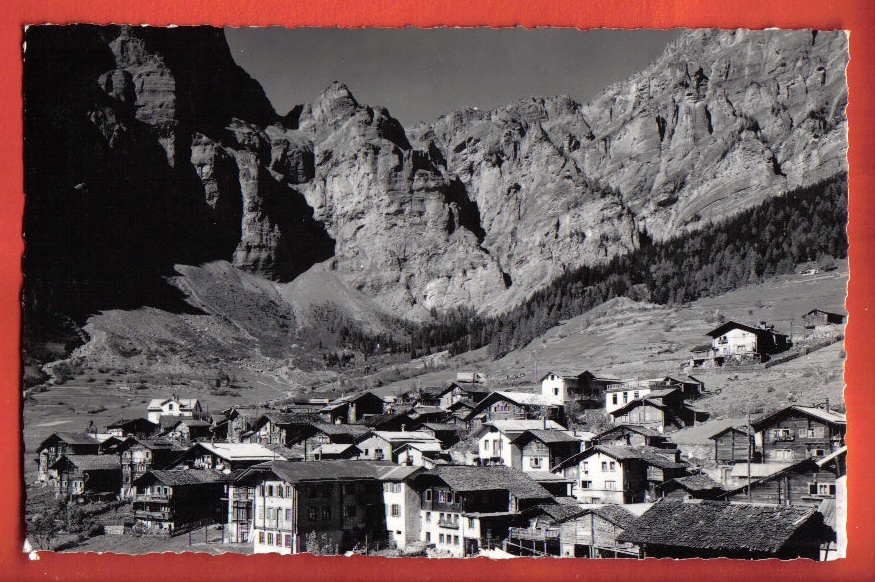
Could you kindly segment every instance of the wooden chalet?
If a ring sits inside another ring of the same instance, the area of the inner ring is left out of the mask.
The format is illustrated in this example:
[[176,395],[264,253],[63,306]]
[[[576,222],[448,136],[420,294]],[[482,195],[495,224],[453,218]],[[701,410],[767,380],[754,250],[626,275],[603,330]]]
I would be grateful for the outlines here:
[[220,439],[235,443],[243,442],[243,435],[252,431],[255,423],[259,416],[254,408],[232,407],[222,411],[222,419],[215,423],[213,433],[216,439]]
[[171,465],[186,449],[178,444],[169,441],[140,439],[130,439],[120,452],[121,474],[122,478],[120,494],[124,499],[134,496],[133,482],[148,471],[154,469],[164,469]]
[[750,486],[744,485],[724,493],[720,498],[731,501],[745,502],[749,499],[754,503],[781,505],[803,505],[819,507],[824,499],[836,499],[836,481],[838,477],[834,471],[820,465],[817,459],[809,458],[798,462],[765,477],[751,480]]
[[448,448],[461,440],[463,436],[467,434],[467,429],[466,425],[462,423],[446,422],[425,422],[418,426],[414,425],[412,429],[429,434],[438,440],[442,444],[443,448]]
[[298,433],[289,445],[301,451],[305,460],[312,460],[312,451],[326,444],[357,444],[370,436],[373,432],[369,427],[357,424],[335,424],[318,422],[309,424]]
[[575,503],[566,504],[553,502],[540,504],[522,512],[524,518],[528,520],[528,527],[510,527],[505,548],[510,554],[525,556],[561,556],[561,535],[559,525],[561,521],[580,515],[584,510]]
[[843,325],[844,323],[845,316],[841,314],[829,312],[818,309],[813,309],[802,316],[803,324],[806,329],[814,329],[818,327],[829,325]]
[[521,470],[522,462],[520,449],[510,443],[526,430],[550,430],[559,431],[564,430],[563,426],[551,420],[537,419],[508,420],[494,420],[483,424],[469,435],[478,441],[478,464],[483,465],[501,464]]
[[172,467],[178,467],[183,466],[194,469],[207,469],[226,473],[247,468],[256,464],[277,460],[290,460],[263,445],[256,443],[224,443],[198,442],[188,449],[173,463]]
[[520,450],[520,469],[524,471],[548,471],[566,459],[580,452],[581,448],[581,440],[564,431],[539,429],[528,429],[512,440],[510,444]]
[[643,557],[694,558],[715,558],[754,559],[773,558],[784,559],[807,558],[814,560],[819,558],[821,543],[830,535],[821,514],[813,507],[736,504],[723,501],[662,499],[629,525],[618,537],[617,541],[639,545]]
[[751,426],[757,434],[757,441],[760,446],[763,461],[793,462],[810,457],[824,457],[843,446],[847,424],[844,414],[822,408],[795,405],[765,415],[754,421]]
[[760,452],[756,450],[753,429],[749,435],[746,427],[736,427],[730,426],[707,438],[714,441],[714,460],[719,464],[732,464],[740,462],[747,462],[749,458],[753,462],[761,462]]
[[135,528],[148,532],[168,534],[179,533],[187,528],[213,523],[223,523],[225,515],[225,485],[232,480],[233,476],[220,472],[207,469],[193,469],[178,468],[166,470],[150,470],[134,481],[135,493],[133,504],[133,513],[136,521]]
[[203,439],[209,439],[211,436],[212,426],[209,422],[195,418],[184,417],[174,418],[174,420],[167,430],[161,433],[160,437],[175,443],[186,446]]
[[102,444],[107,438],[99,437],[92,433],[59,432],[51,435],[40,444],[37,449],[37,462],[39,473],[38,480],[45,483],[57,476],[51,466],[63,456],[86,455],[96,455],[102,452]]
[[371,415],[379,415],[384,413],[385,401],[378,396],[370,392],[365,392],[342,397],[321,408],[319,412],[326,423],[354,423]]
[[628,542],[618,542],[617,538],[638,516],[623,506],[614,504],[606,504],[601,506],[582,508],[579,513],[556,520],[554,525],[558,526],[562,557],[614,558],[621,557],[639,557],[640,551],[638,546]]
[[367,417],[353,424],[355,424],[367,427],[372,430],[395,431],[399,431],[407,429],[411,429],[419,422],[414,419],[414,408],[411,406],[406,406],[389,411],[382,414]]
[[320,421],[318,415],[291,413],[272,411],[267,411],[259,416],[255,421],[250,431],[242,434],[242,440],[254,443],[267,444],[280,444],[289,446],[295,442],[300,434],[305,431],[310,424]]
[[708,414],[697,410],[686,404],[680,390],[676,388],[651,390],[645,397],[632,400],[628,403],[609,413],[615,424],[623,424],[636,425],[653,429],[659,432],[670,432],[694,425],[707,419]]
[[119,494],[121,483],[121,467],[118,455],[80,455],[62,456],[49,467],[57,473],[56,486],[56,496],[71,499],[103,494],[114,498]]
[[495,391],[475,405],[466,418],[467,421],[471,421],[480,414],[484,414],[484,422],[512,419],[518,420],[527,419],[537,419],[543,417],[565,425],[565,415],[564,404],[551,397],[546,397],[541,394],[520,392]]
[[106,427],[105,433],[118,437],[123,437],[132,436],[137,438],[146,439],[155,435],[160,430],[160,425],[143,418],[136,418],[127,420],[121,419],[111,424]]
[[393,450],[393,456],[399,465],[422,467],[429,469],[441,464],[448,464],[452,461],[449,453],[444,450],[439,441],[432,441],[430,442],[407,442],[402,444]]
[[363,451],[360,458],[376,460],[390,460],[397,463],[396,451],[402,445],[408,443],[431,443],[440,447],[440,442],[428,433],[415,431],[375,431],[366,438],[356,444]]
[[559,473],[575,483],[573,494],[580,503],[610,503],[619,504],[640,503],[656,498],[656,485],[687,474],[688,464],[679,460],[679,451],[649,447],[636,447],[597,445],[572,456],[550,470],[555,473]]
[[662,448],[673,449],[677,446],[670,441],[668,436],[656,430],[639,425],[625,424],[619,424],[594,436],[593,441],[594,444],[628,446],[633,447],[648,446],[656,448]]
[[712,346],[708,356],[721,366],[728,359],[734,359],[742,361],[746,358],[754,358],[757,362],[767,359],[769,355],[780,353],[788,349],[791,345],[789,338],[786,334],[776,332],[772,326],[761,323],[759,327],[752,326],[733,321],[729,321],[706,333],[712,340]]
[[520,527],[528,524],[522,512],[537,505],[551,501],[552,497],[546,489],[520,471],[501,465],[483,467],[456,465],[444,465],[418,474],[411,482],[412,488],[419,494],[422,536],[420,540],[428,544],[434,544],[437,551],[459,557],[477,554],[480,548],[497,547],[507,537],[510,527]]

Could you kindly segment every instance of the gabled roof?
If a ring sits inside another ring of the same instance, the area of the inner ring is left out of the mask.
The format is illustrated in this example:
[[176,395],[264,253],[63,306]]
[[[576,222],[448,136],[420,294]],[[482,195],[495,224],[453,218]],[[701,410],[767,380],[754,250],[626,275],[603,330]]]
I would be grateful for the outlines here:
[[221,443],[199,442],[192,446],[187,455],[188,456],[196,455],[199,448],[204,450],[220,458],[230,461],[267,461],[277,459],[278,454],[262,445],[257,443]]
[[52,466],[52,468],[67,464],[73,465],[83,471],[117,470],[121,471],[121,466],[119,456],[112,454],[105,455],[77,455],[63,456],[56,461]]
[[[766,474],[758,475],[753,471],[757,464],[751,463],[751,476],[750,487],[753,488],[760,484],[769,482],[786,474],[794,472],[801,473],[812,471],[816,471],[818,466],[816,460],[812,458],[807,458],[790,464],[780,463],[771,463],[761,464],[767,466],[772,465],[771,469],[762,471]],[[747,477],[747,468],[745,463],[737,463],[733,468],[731,476],[745,478]],[[725,498],[747,490],[748,486],[746,483],[726,492],[726,496],[721,496],[721,498]],[[741,468],[737,472],[735,468],[741,465]]]
[[[756,479],[765,478],[782,471],[793,465],[793,463],[782,463],[771,462],[767,463],[750,463],[750,475],[751,479]],[[733,465],[730,476],[734,478],[747,478],[748,474],[748,467],[747,463],[737,463]]]
[[[724,428],[718,432],[707,438],[714,441],[723,435],[728,432],[735,432],[740,434],[744,436],[748,436],[746,427],[729,426]],[[752,431],[750,436],[754,436]]]
[[770,329],[751,326],[733,321],[729,321],[710,331],[705,334],[713,338],[718,337],[733,329],[741,329],[757,335],[767,334],[782,335],[787,335]]
[[560,369],[555,369],[548,372],[541,377],[538,381],[543,382],[547,377],[551,375],[555,375],[563,379],[570,379],[577,380],[583,375],[585,371],[580,370]]
[[684,462],[675,462],[658,453],[659,449],[652,447],[631,447],[616,445],[597,445],[570,457],[550,470],[554,472],[562,468],[576,464],[597,453],[601,453],[618,461],[639,460],[649,465],[662,469],[682,469],[690,466]]
[[193,410],[199,406],[199,400],[194,398],[187,399],[167,398],[153,398],[148,405],[148,411],[157,411],[161,410],[164,404],[170,402],[175,402],[179,405],[181,409]]
[[374,431],[374,435],[390,443],[398,444],[408,442],[439,442],[435,437],[425,432],[405,431]]
[[675,483],[683,489],[692,493],[698,493],[715,491],[723,491],[724,489],[721,484],[715,481],[705,474],[701,474],[683,477],[679,477],[666,482],[657,486],[658,489],[671,483]]
[[507,419],[505,420],[496,420],[485,422],[475,431],[470,436],[477,438],[485,431],[494,428],[500,432],[509,436],[514,436],[527,430],[534,429],[542,429],[546,424],[547,430],[553,430],[560,431],[566,428],[552,420],[547,420],[546,423],[541,419]]
[[392,412],[388,412],[381,414],[368,416],[354,423],[355,424],[371,427],[376,427],[382,424],[396,420],[405,418],[405,417],[412,420],[411,415],[413,411],[413,407],[405,407]]
[[37,450],[40,451],[55,442],[60,441],[70,445],[90,445],[99,446],[105,439],[99,438],[91,433],[57,432],[46,438],[39,446]]
[[580,440],[568,434],[564,431],[558,430],[528,429],[520,434],[510,442],[521,446],[532,440],[538,440],[546,444],[567,443],[579,443]]
[[261,415],[257,421],[259,425],[263,423],[262,418],[266,419],[275,425],[283,425],[302,424],[307,423],[313,420],[313,415],[294,413],[271,411],[267,411]]
[[623,433],[627,431],[647,437],[660,438],[664,439],[668,438],[664,434],[649,428],[632,424],[621,424],[608,429],[594,436],[594,439],[599,439],[614,433]]
[[355,424],[316,423],[310,423],[310,425],[316,432],[320,432],[330,437],[335,436],[346,435],[356,439],[366,438],[372,431],[369,427],[363,425]]
[[159,425],[144,418],[136,418],[132,419],[121,419],[111,424],[107,425],[107,429],[119,428],[123,429],[134,428],[145,425],[150,425],[156,430],[158,429]]
[[808,406],[793,405],[777,411],[767,413],[751,423],[752,427],[757,431],[761,430],[767,425],[776,417],[786,413],[797,412],[809,417],[819,420],[834,426],[846,426],[846,418],[845,414]]
[[421,424],[421,427],[438,432],[445,431],[454,431],[465,430],[465,426],[463,424],[451,423],[446,423],[429,422]]
[[585,507],[581,509],[580,513],[561,519],[556,522],[559,523],[582,517],[589,515],[595,515],[615,525],[621,529],[625,529],[639,517],[630,511],[624,506],[616,504],[605,504],[605,505]]
[[847,317],[843,314],[833,312],[829,312],[821,309],[816,308],[811,310],[805,314],[806,316],[815,313],[822,313],[827,315],[831,315],[844,318],[845,317]]
[[443,450],[442,445],[439,441],[429,441],[425,442],[420,441],[416,442],[406,442],[398,446],[393,449],[393,454],[396,454],[401,451],[408,448],[416,449],[421,452],[439,452]]
[[536,506],[526,512],[528,514],[543,514],[550,518],[555,524],[575,517],[582,514],[584,510],[580,506],[558,503],[543,503]]
[[231,476],[220,472],[207,469],[170,469],[166,470],[150,470],[135,480],[133,485],[138,486],[156,481],[168,486],[180,486],[210,484],[229,482],[231,480]]
[[527,476],[524,472],[502,465],[494,465],[481,467],[464,465],[442,465],[425,472],[421,476],[428,475],[440,479],[455,491],[462,492],[497,490],[506,490],[512,495],[520,499],[549,499],[553,496],[538,483]]
[[168,426],[168,430],[172,430],[180,425],[184,425],[190,428],[208,428],[212,426],[209,422],[202,420],[189,417],[173,417],[177,419],[177,420]]
[[387,480],[402,480],[422,469],[418,467],[401,466],[389,461],[353,460],[325,460],[302,462],[278,461],[258,465],[251,467],[241,475],[240,480],[259,474],[271,473],[286,482],[295,484],[302,482],[316,481]]
[[323,444],[313,451],[314,454],[319,453],[333,455],[342,454],[352,449],[354,449],[361,454],[361,450],[353,444]]
[[748,551],[768,553],[776,553],[816,514],[816,508],[796,505],[789,506],[736,504],[728,502],[691,500],[681,501],[662,499],[629,526],[617,539],[622,542],[716,551]]

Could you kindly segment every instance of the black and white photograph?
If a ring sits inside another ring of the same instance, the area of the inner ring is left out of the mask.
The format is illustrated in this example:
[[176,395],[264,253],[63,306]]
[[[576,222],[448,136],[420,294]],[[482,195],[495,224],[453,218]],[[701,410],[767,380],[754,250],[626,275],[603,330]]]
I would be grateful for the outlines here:
[[848,267],[848,32],[841,30],[485,28],[238,28],[72,24],[28,26],[23,30],[25,203],[21,341],[25,552],[56,552],[363,555],[388,557],[841,559],[847,550],[845,337]]

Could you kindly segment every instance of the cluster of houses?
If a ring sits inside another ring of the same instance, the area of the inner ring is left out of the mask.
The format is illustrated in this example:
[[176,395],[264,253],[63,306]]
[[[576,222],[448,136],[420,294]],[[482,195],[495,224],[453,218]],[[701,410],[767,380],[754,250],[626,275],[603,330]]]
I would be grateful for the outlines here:
[[[496,548],[517,555],[610,557],[837,557],[844,530],[839,504],[845,492],[845,417],[828,406],[791,406],[712,434],[713,455],[696,459],[672,440],[672,432],[707,421],[708,413],[695,406],[705,386],[693,376],[622,379],[591,371],[552,370],[540,378],[540,393],[488,389],[480,374],[462,373],[446,386],[419,388],[392,398],[364,391],[332,399],[316,393],[279,409],[235,407],[210,416],[197,399],[163,398],[150,401],[146,417],[119,421],[98,432],[52,434],[38,448],[39,479],[66,499],[119,498],[132,500],[132,522],[127,530],[138,534],[174,535],[210,524],[222,524],[224,543],[251,544],[254,553],[347,552],[371,543],[414,553],[465,556]],[[786,338],[767,326],[753,327],[729,322],[712,331],[712,358],[763,352],[786,345]],[[567,420],[567,410],[600,409],[612,426],[597,433],[575,429]],[[830,314],[814,311],[809,316],[830,325]]]

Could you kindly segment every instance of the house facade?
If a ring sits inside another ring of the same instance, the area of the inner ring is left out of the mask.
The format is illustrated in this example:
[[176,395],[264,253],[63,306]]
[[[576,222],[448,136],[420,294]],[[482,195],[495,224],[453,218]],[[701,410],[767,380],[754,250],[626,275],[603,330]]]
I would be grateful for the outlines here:
[[845,316],[841,314],[828,312],[818,309],[814,309],[802,316],[804,328],[809,329],[814,329],[818,327],[840,325],[844,324]]
[[481,401],[470,411],[466,420],[470,421],[479,415],[483,415],[482,423],[494,420],[513,420],[536,419],[545,417],[549,420],[553,420],[561,424],[565,423],[565,411],[563,402],[552,396],[544,396],[540,394],[517,392],[498,391],[491,393]]
[[162,398],[152,399],[148,406],[148,420],[153,423],[159,424],[162,416],[203,418],[204,414],[201,405],[198,399],[181,399],[174,397],[169,398]]
[[766,355],[779,353],[789,348],[791,344],[787,335],[775,331],[773,326],[768,326],[763,322],[757,327],[747,325],[732,321],[729,321],[705,334],[712,338],[712,344],[708,357],[721,363],[728,358],[740,359],[749,356],[755,356],[759,359]]
[[115,497],[119,492],[121,484],[121,470],[118,455],[82,455],[62,456],[51,467],[57,474],[55,485],[56,496],[68,499],[80,498],[90,495],[106,494]]
[[581,451],[581,440],[563,431],[536,429],[531,429],[524,432],[510,442],[514,446],[520,450],[520,464],[518,468],[525,472],[534,471],[548,471],[553,467]]
[[280,461],[251,467],[238,477],[235,484],[253,486],[253,520],[250,535],[255,553],[271,552],[285,554],[308,552],[326,554],[343,553],[366,541],[387,541],[388,535],[382,475],[398,470],[410,470],[387,461],[334,461],[292,462]]
[[432,436],[425,432],[403,431],[375,431],[372,435],[356,444],[362,451],[361,458],[375,460],[389,460],[397,463],[396,451],[404,444],[413,443],[421,444],[430,443],[440,447],[440,442]]
[[598,507],[587,508],[577,515],[558,520],[556,524],[559,536],[561,557],[572,557],[606,558],[611,557],[640,557],[640,548],[634,544],[626,542],[618,542],[617,537],[638,517],[621,505],[608,504]]
[[843,446],[847,424],[844,414],[820,408],[805,406],[791,406],[764,416],[752,423],[752,427],[755,432],[763,461],[794,462],[811,457],[824,457]]
[[523,463],[520,449],[513,445],[512,441],[526,430],[535,429],[560,430],[565,428],[554,421],[532,420],[496,420],[483,424],[470,435],[478,441],[478,461],[480,465],[494,465],[498,464],[519,469]]
[[121,476],[121,489],[120,493],[123,498],[131,498],[135,493],[134,482],[148,471],[154,469],[165,469],[184,452],[185,448],[167,441],[134,440],[126,445],[120,454]]
[[145,530],[160,533],[171,534],[186,527],[209,523],[223,523],[226,516],[226,505],[223,499],[225,492],[225,485],[229,480],[228,475],[207,469],[172,469],[168,470],[150,470],[134,481],[135,493],[132,509],[137,525]]
[[55,471],[50,467],[63,456],[86,455],[97,455],[101,450],[102,439],[91,433],[79,433],[64,432],[52,434],[37,447],[38,482],[46,483],[57,476]]

